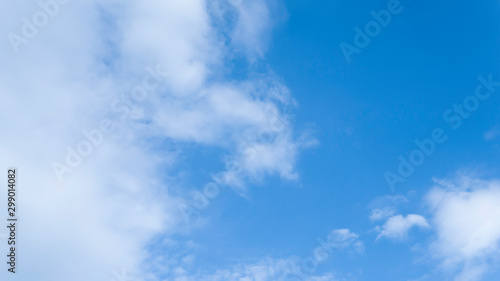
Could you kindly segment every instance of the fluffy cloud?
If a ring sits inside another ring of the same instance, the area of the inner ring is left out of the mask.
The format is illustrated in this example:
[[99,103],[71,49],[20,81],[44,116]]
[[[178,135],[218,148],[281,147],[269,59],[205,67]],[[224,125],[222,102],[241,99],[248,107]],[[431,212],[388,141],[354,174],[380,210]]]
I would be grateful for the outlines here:
[[376,229],[381,233],[377,236],[377,240],[383,237],[399,240],[403,240],[407,237],[410,230],[415,227],[428,228],[429,226],[426,219],[419,215],[411,214],[406,216],[398,215],[388,218],[384,225]]
[[[73,0],[66,4],[50,1],[52,11],[47,23],[37,28],[30,27],[38,15],[46,10],[36,1],[0,3],[3,22],[0,34],[14,33],[25,38],[20,44],[5,39],[0,46],[0,51],[5,54],[0,72],[0,85],[3,99],[0,105],[0,127],[5,137],[0,139],[1,167],[19,167],[22,192],[19,196],[22,237],[19,253],[24,270],[20,271],[17,280],[111,280],[113,270],[123,268],[140,272],[144,260],[148,255],[145,248],[153,236],[174,234],[181,217],[175,208],[182,200],[172,195],[166,174],[182,152],[162,149],[167,144],[186,143],[221,148],[242,166],[241,179],[254,175],[274,173],[288,179],[296,178],[294,166],[301,143],[284,109],[295,105],[285,88],[271,75],[239,81],[226,78],[234,46],[257,47],[247,52],[261,54],[265,48],[264,32],[269,29],[270,17],[265,1],[248,1],[238,7],[223,1],[214,1],[237,15],[232,25],[225,25],[226,21],[215,21],[207,0],[157,1]],[[105,118],[115,123],[115,133],[103,134],[101,143],[86,148],[84,157],[59,181],[52,168],[54,161],[68,166],[67,159],[74,159],[74,152],[88,142],[83,130],[94,131]],[[144,99],[137,99],[149,73],[148,66],[170,74],[160,77],[161,83],[145,95]],[[260,138],[267,129],[272,136],[264,141]],[[249,70],[248,77],[260,77]],[[247,151],[252,146],[256,147],[255,152]],[[3,270],[0,279],[7,279]]]
[[427,195],[427,200],[431,207],[434,215],[432,220],[437,232],[437,238],[431,248],[433,256],[442,260],[442,265],[446,271],[456,274],[456,280],[480,280],[483,275],[492,269],[494,265],[499,265],[496,261],[500,255],[499,242],[500,238],[500,184],[496,181],[487,181],[466,177],[450,181],[436,181],[436,187]]

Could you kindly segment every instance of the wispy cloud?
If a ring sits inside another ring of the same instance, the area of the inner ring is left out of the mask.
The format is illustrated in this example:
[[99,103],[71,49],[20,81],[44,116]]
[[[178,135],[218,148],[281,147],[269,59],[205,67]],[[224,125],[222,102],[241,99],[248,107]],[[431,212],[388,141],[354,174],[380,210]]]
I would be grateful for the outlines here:
[[[182,281],[196,281],[200,280],[213,281],[231,281],[248,280],[271,281],[285,281],[290,280],[290,274],[297,271],[298,265],[297,258],[290,257],[292,258],[278,259],[267,258],[255,263],[240,264],[228,269],[220,269],[213,273],[202,273],[193,275],[181,267],[175,268],[173,272],[175,276],[173,280]],[[327,273],[323,274],[313,275],[298,280],[296,276],[294,280],[313,281],[335,281],[340,280],[332,273]]]

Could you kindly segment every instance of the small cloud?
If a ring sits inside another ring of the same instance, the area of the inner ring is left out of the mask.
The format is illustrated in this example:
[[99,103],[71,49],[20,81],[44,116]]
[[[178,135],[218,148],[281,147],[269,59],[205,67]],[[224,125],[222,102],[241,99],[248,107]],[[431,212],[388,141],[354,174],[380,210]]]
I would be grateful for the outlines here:
[[425,218],[419,215],[411,214],[405,217],[401,215],[390,217],[382,227],[377,228],[380,232],[377,238],[377,240],[383,237],[396,240],[403,240],[407,237],[410,230],[415,226],[423,228],[428,228],[430,227]]
[[332,231],[328,237],[328,242],[332,248],[343,249],[351,247],[356,253],[364,253],[364,246],[363,242],[359,240],[359,235],[350,231],[349,229],[338,229]]
[[370,221],[374,222],[382,220],[392,216],[396,213],[400,205],[407,204],[409,201],[407,197],[403,195],[399,194],[400,195],[388,196],[382,196],[375,199],[368,205],[368,209],[372,209],[369,217]]
[[394,210],[391,208],[385,208],[383,209],[376,209],[372,210],[369,218],[371,222],[379,221],[394,215]]

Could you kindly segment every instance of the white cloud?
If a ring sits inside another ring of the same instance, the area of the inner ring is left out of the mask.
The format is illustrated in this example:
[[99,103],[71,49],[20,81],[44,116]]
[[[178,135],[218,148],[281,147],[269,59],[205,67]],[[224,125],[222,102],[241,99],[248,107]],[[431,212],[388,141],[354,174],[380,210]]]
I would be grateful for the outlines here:
[[410,214],[405,217],[401,215],[391,216],[393,217],[388,218],[384,225],[378,228],[379,234],[377,237],[377,240],[383,237],[398,240],[403,240],[407,238],[410,230],[415,227],[428,228],[429,226],[426,219],[419,215],[414,214]]
[[[178,152],[158,151],[158,144],[186,142],[222,148],[242,163],[244,175],[275,173],[289,179],[297,177],[294,168],[300,142],[283,108],[294,105],[285,88],[274,77],[237,82],[224,78],[231,51],[220,34],[225,33],[237,36],[233,41],[249,46],[271,27],[257,17],[253,27],[251,20],[256,13],[267,14],[264,2],[239,7],[243,22],[236,29],[249,31],[248,35],[233,33],[234,27],[214,25],[204,0],[166,1],[73,0],[61,7],[59,13],[28,42],[20,46],[17,55],[7,40],[0,44],[0,52],[4,53],[0,75],[2,98],[0,105],[0,129],[5,137],[0,139],[1,167],[17,166],[20,170],[21,242],[19,249],[23,268],[17,280],[111,280],[112,270],[124,267],[139,272],[142,263],[148,255],[145,249],[151,238],[159,234],[169,235],[178,232],[176,227],[181,219],[175,206],[182,200],[171,195],[165,175],[178,159]],[[60,184],[50,166],[53,161],[65,162],[67,146],[73,147],[85,138],[80,131],[98,128],[101,118],[108,118],[119,123],[117,133],[105,135],[103,143],[95,148],[71,174],[66,175]],[[131,88],[141,83],[148,66],[157,66],[170,73],[165,82],[140,103],[123,101],[120,105],[132,112],[122,119],[110,106],[116,98],[128,98]],[[261,151],[273,151],[260,161],[240,156],[239,151],[247,133],[258,133],[269,128],[270,117],[285,120],[284,125]],[[22,33],[22,17],[32,18],[34,11],[39,11],[38,1],[30,1],[2,3],[0,34]],[[265,45],[260,45],[254,52],[265,50]],[[0,278],[6,280],[5,271],[1,271]]]
[[466,177],[462,177],[451,181],[437,181],[436,187],[427,195],[427,200],[431,207],[434,215],[433,220],[437,233],[437,237],[431,248],[431,253],[437,258],[442,259],[442,265],[447,272],[451,272],[456,275],[455,280],[480,280],[483,275],[493,269],[500,254],[499,243],[500,239],[500,184],[496,181],[487,181]]
[[331,248],[340,249],[352,248],[356,252],[361,254],[364,250],[364,246],[363,242],[359,240],[359,235],[350,231],[349,229],[339,229],[335,230],[332,230],[327,239],[328,244]]
[[371,212],[369,219],[373,222],[382,220],[391,216],[394,215],[394,209],[390,208],[386,208],[382,209],[373,209]]

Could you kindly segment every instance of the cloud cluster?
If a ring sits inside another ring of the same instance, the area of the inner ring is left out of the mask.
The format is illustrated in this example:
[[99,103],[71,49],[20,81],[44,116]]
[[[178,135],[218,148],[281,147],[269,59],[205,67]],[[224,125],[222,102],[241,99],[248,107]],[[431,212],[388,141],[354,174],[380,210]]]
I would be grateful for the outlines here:
[[[19,169],[21,230],[20,261],[24,268],[18,276],[19,280],[111,280],[113,270],[123,267],[140,272],[144,260],[148,255],[145,247],[153,236],[174,234],[181,218],[176,207],[183,200],[172,195],[170,188],[174,180],[165,175],[183,152],[161,149],[170,144],[193,144],[219,148],[240,162],[243,168],[242,177],[276,174],[288,179],[296,178],[294,166],[301,144],[285,109],[295,106],[286,89],[274,76],[264,73],[256,74],[250,66],[246,77],[238,80],[228,77],[236,46],[246,50],[240,53],[250,61],[262,56],[272,20],[265,1],[217,1],[224,10],[222,17],[232,16],[230,21],[216,21],[208,0],[156,1],[74,0],[59,5],[59,9],[36,35],[14,49],[7,37],[0,45],[0,52],[11,54],[3,57],[0,78],[2,101],[0,105],[0,127],[5,137],[0,139],[1,167],[15,166]],[[74,147],[85,138],[81,131],[97,128],[104,117],[116,124],[115,133],[107,135],[79,165],[60,182],[52,169],[53,161],[63,161],[67,156],[67,147]],[[42,9],[37,0],[1,3],[0,14],[3,20],[0,34],[21,33],[26,24],[22,17],[32,18],[34,12]],[[139,103],[130,98],[131,92],[148,72],[145,68],[158,66],[170,73],[163,83]],[[252,137],[279,125],[281,129],[264,142]],[[260,148],[251,153],[241,143],[246,141]],[[47,5],[61,2],[42,0]]]
[[480,180],[469,177],[462,177],[456,180],[444,181],[439,181],[426,198],[433,211],[433,224],[436,229],[437,237],[431,249],[433,255],[442,260],[442,265],[447,272],[456,273],[456,280],[481,280],[482,276],[497,266],[500,255],[500,219],[500,182]]
[[421,253],[420,259],[427,261],[431,267],[439,270],[430,272],[417,280],[432,280],[446,276],[458,281],[471,281],[484,280],[488,273],[496,272],[500,261],[500,201],[500,181],[493,179],[482,179],[469,175],[460,174],[455,177],[442,180],[434,179],[435,185],[422,197],[428,219],[416,214],[402,215],[394,215],[399,211],[395,206],[399,202],[408,202],[405,196],[388,196],[377,199],[371,204],[373,208],[369,217],[372,222],[386,221],[374,229],[378,232],[377,240],[384,238],[399,241],[406,241],[412,229],[419,228],[426,231],[415,237],[416,242],[411,248]]

